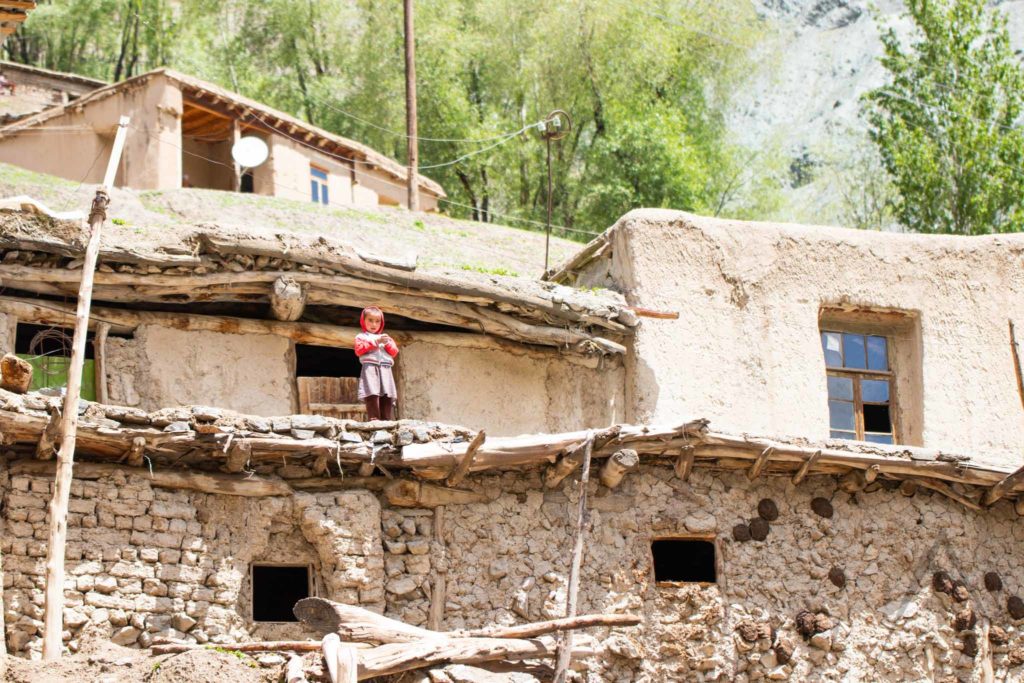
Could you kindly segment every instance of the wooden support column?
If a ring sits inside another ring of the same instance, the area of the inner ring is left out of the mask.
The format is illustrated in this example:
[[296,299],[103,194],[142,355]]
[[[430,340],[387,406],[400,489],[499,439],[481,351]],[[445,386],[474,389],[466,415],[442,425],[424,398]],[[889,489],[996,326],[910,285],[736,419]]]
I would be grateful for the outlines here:
[[[588,437],[583,447],[574,547],[571,561],[567,597],[566,618],[576,617],[580,577],[580,572],[587,520],[587,490],[594,439],[593,432]],[[570,629],[562,634],[557,651],[553,683],[565,683],[572,652],[573,633]]]
[[50,662],[60,659],[62,649],[65,561],[68,505],[71,485],[81,383],[95,269],[100,245],[101,229],[110,200],[107,190],[112,187],[123,151],[129,118],[121,116],[103,183],[96,193],[90,215],[90,236],[86,250],[78,296],[75,327],[66,393],[64,402],[62,438],[53,495],[49,507],[50,523],[46,569],[43,647],[43,659]]
[[94,348],[95,389],[97,402],[104,405],[109,404],[106,362],[106,342],[111,327],[109,323],[99,322],[96,326],[96,331],[93,344]]
[[[443,628],[445,608],[447,598],[446,581],[446,569],[437,569],[437,563],[431,563],[435,565],[434,572],[434,580],[427,626],[431,630],[438,631]],[[447,567],[446,548],[443,535],[444,531],[445,511],[445,506],[438,506],[434,511],[433,535],[441,556],[439,564],[443,567]]]
[[453,468],[451,473],[446,482],[448,486],[456,487],[460,484],[471,466],[476,453],[487,438],[484,430],[480,430],[476,435],[470,444],[466,452],[461,457]]

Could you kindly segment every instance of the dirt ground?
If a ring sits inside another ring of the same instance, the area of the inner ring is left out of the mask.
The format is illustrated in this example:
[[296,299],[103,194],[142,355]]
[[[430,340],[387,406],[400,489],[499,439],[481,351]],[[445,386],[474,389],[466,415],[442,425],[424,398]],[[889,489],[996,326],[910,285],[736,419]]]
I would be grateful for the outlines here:
[[210,649],[202,649],[174,655],[151,656],[148,650],[129,649],[99,640],[87,644],[76,654],[64,657],[60,662],[47,663],[8,656],[2,678],[3,683],[54,683],[67,681],[77,683],[272,683],[280,679],[282,665],[278,664],[264,667],[254,658],[241,653]]

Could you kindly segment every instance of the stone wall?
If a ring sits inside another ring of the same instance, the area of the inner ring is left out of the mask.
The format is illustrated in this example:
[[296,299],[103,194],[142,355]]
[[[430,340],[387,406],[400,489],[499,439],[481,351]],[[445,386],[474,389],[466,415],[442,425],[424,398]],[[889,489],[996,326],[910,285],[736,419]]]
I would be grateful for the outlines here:
[[[190,642],[226,642],[249,638],[291,638],[309,635],[297,624],[252,624],[251,612],[250,562],[311,564],[318,594],[378,611],[383,610],[383,562],[380,533],[380,508],[375,496],[363,491],[261,499],[250,499],[154,489],[142,477],[120,475],[96,481],[74,481],[69,509],[65,596],[65,642],[75,651],[84,629],[97,629],[122,645],[148,645],[155,636],[183,638]],[[35,657],[41,652],[48,504],[53,478],[3,475],[2,561],[4,573],[4,604],[8,647],[12,652]]]
[[[644,626],[622,630],[594,629],[578,640],[598,648],[599,654],[577,665],[588,681],[736,680],[880,680],[901,681],[978,680],[990,662],[998,681],[1024,678],[1022,623],[1007,612],[1008,598],[1024,590],[1024,572],[1018,559],[1024,528],[1007,502],[981,513],[971,512],[935,493],[908,498],[887,489],[852,496],[837,491],[833,477],[813,477],[795,489],[786,479],[763,479],[752,484],[742,475],[716,475],[700,469],[686,483],[677,480],[669,467],[647,466],[612,492],[591,481],[591,529],[584,556],[580,598],[580,612],[620,611],[643,614]],[[459,628],[551,618],[563,615],[577,486],[571,481],[560,490],[544,492],[537,472],[527,477],[508,475],[481,480],[496,499],[493,503],[447,508],[443,534],[447,590],[445,628]],[[717,584],[656,585],[652,573],[651,538],[680,536],[715,539],[719,572]],[[773,499],[779,512],[764,541],[734,541],[733,527],[757,517],[760,500]],[[933,587],[934,574],[943,571],[964,584],[960,602]],[[797,615],[807,609],[823,631],[805,639],[798,631]],[[958,632],[953,619],[969,605],[978,619],[974,628]],[[424,607],[401,609],[389,595],[388,610],[407,618],[423,614]],[[834,514],[828,519],[811,510],[814,498],[828,500]],[[1004,587],[986,591],[983,576],[996,571]],[[828,576],[842,570],[846,585],[838,588]],[[434,544],[435,563],[442,547]]]

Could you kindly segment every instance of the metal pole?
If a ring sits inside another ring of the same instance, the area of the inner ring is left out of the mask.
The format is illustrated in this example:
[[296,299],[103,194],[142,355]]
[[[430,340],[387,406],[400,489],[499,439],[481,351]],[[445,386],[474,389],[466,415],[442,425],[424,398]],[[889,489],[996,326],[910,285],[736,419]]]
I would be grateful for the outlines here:
[[62,414],[62,438],[58,458],[54,490],[49,506],[50,522],[45,591],[43,659],[49,661],[59,660],[62,649],[65,549],[67,530],[67,517],[77,429],[79,399],[94,275],[100,243],[100,233],[109,203],[108,189],[113,185],[124,146],[129,117],[121,116],[103,183],[96,191],[90,215],[90,236],[86,251],[78,297],[75,327],[67,385]]
[[416,96],[415,50],[414,25],[414,0],[404,0],[405,51],[406,73],[407,136],[408,176],[408,208],[413,211],[419,211],[418,180],[418,150]]

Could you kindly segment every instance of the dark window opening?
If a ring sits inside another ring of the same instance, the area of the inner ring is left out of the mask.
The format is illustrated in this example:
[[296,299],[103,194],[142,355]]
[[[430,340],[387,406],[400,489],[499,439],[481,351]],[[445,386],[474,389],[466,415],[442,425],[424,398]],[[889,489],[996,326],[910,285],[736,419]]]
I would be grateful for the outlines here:
[[[70,357],[74,329],[23,323],[18,323],[16,329],[15,354],[22,355],[65,357]],[[88,332],[85,359],[94,359],[92,342],[95,334]]]
[[652,550],[656,582],[689,582],[712,583],[716,582],[715,555],[715,546],[713,541],[700,539],[659,539],[652,542]]
[[293,612],[293,607],[299,600],[310,597],[310,566],[278,566],[252,565],[252,590],[253,620],[257,622],[298,622]]
[[240,183],[240,193],[255,193],[254,184],[254,174],[252,170],[247,170],[242,173]]
[[296,358],[296,377],[359,377],[361,368],[358,358],[352,348],[340,348],[297,344],[295,348]]
[[892,429],[888,405],[882,405],[864,404],[863,408],[864,412],[864,429],[866,433],[881,433],[886,434],[891,433]]

